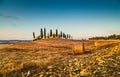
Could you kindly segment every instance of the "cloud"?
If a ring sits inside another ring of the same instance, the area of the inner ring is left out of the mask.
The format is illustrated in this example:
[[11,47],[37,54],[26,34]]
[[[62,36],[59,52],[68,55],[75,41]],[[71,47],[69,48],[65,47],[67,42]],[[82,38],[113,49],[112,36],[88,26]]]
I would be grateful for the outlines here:
[[10,18],[13,19],[18,20],[18,18],[11,15],[0,14],[0,17]]

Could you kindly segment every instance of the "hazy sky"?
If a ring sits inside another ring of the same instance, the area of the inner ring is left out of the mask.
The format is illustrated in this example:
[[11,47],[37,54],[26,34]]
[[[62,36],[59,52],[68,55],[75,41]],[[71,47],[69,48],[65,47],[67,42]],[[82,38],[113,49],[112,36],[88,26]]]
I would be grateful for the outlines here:
[[39,36],[40,28],[44,28],[45,27],[49,32],[49,29],[53,29],[55,31],[56,28],[72,35],[73,37],[78,39],[91,37],[94,36],[104,36],[114,34],[120,34],[120,0],[0,0],[0,39],[32,39],[32,32],[35,32],[37,36],[38,34]]

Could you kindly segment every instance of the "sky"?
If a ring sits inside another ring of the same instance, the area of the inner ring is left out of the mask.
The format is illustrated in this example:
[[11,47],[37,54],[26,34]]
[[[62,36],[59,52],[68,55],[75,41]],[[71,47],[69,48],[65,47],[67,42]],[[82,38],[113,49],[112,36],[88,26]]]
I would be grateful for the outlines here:
[[74,39],[78,39],[87,38],[95,36],[107,36],[113,34],[120,34],[120,0],[0,0],[0,40],[15,40],[13,39],[22,40],[29,40],[33,39],[32,33],[35,32],[36,36],[40,34],[40,28],[46,28],[48,33],[50,29],[52,29],[54,33],[56,28],[57,29],[66,33],[71,34]]

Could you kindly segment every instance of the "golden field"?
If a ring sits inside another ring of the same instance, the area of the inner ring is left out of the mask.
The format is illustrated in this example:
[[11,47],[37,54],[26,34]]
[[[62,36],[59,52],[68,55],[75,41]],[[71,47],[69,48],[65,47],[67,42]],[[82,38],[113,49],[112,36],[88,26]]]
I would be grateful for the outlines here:
[[[110,40],[104,41],[106,40],[97,41],[99,40],[87,41],[74,40],[56,39],[48,39],[44,40],[40,40],[31,42],[25,42],[13,44],[0,44],[0,77],[120,77],[120,41],[118,40]],[[74,52],[79,52],[80,48],[82,42],[84,42],[85,51],[80,54],[74,54]]]

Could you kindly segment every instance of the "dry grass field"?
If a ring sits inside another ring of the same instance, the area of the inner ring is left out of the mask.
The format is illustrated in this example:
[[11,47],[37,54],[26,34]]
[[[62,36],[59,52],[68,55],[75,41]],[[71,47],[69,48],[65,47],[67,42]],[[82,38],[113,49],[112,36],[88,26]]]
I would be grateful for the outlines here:
[[[48,39],[50,40],[45,39],[47,40],[42,40],[30,42],[25,42],[13,44],[0,44],[0,77],[120,77],[120,42],[119,40],[111,41],[97,41],[98,40],[90,41],[84,41],[85,51],[83,54],[73,54],[73,48],[76,46],[81,46],[82,41],[78,40],[74,40],[56,39]],[[79,47],[77,47],[78,49],[76,50],[79,50]],[[97,45],[96,46],[96,41],[97,43]]]

